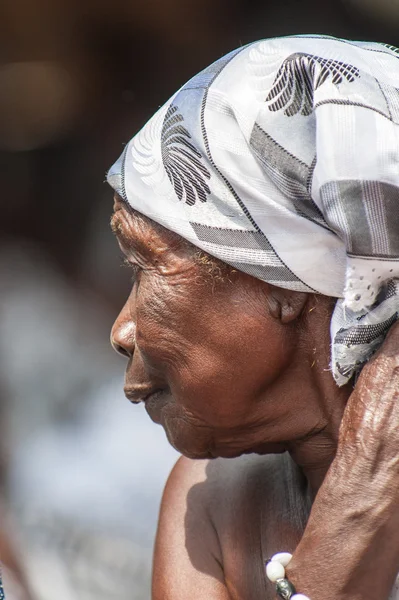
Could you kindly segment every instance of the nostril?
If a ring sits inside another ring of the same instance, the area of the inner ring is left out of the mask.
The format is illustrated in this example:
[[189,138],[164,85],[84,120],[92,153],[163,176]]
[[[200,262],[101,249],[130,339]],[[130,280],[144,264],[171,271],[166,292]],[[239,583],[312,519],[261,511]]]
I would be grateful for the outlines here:
[[115,351],[119,354],[127,358],[129,358],[131,357],[131,353],[130,353],[121,345],[117,343],[113,342],[112,341],[112,345]]
[[135,345],[135,332],[136,328],[134,323],[128,319],[118,317],[114,324],[110,333],[110,341],[112,346],[117,353],[125,357],[130,358],[133,356]]

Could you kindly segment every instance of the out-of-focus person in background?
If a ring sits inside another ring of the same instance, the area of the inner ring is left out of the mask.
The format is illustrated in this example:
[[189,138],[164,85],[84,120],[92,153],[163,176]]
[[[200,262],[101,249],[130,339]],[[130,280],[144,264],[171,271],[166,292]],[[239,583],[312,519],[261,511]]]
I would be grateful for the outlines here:
[[[375,39],[399,45],[393,16],[386,20],[381,11],[368,11],[353,0],[326,0],[322,6],[316,0],[273,2],[239,0],[148,2],[38,2],[3,0],[0,7],[0,168],[2,185],[0,231],[0,363],[3,479],[2,500],[7,516],[7,540],[19,567],[35,600],[53,600],[57,589],[57,600],[144,599],[149,597],[152,548],[162,487],[176,456],[160,431],[151,427],[142,411],[133,411],[119,390],[123,367],[108,348],[108,334],[116,310],[127,291],[125,274],[109,231],[109,191],[100,178],[126,141],[126,131],[134,131],[189,77],[236,46],[264,37],[314,31],[355,39]],[[153,451],[149,452],[149,439],[153,440]]]

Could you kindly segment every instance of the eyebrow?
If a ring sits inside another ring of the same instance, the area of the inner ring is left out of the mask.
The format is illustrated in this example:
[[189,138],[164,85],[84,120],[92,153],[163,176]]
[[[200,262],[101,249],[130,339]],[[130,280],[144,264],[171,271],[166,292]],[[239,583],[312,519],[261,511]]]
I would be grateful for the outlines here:
[[[111,216],[110,223],[111,230],[115,236],[120,236],[127,241],[132,241],[127,239],[123,231],[120,220],[119,215],[120,210],[116,210]],[[130,213],[133,217],[133,226],[139,230],[139,233],[143,228],[143,221],[138,218],[139,217],[132,212]]]
[[117,212],[114,212],[111,216],[110,223],[110,227],[112,232],[116,237],[120,232],[119,223],[116,223],[117,216]]
[[[146,244],[140,239],[140,236],[136,237],[127,237],[121,225],[121,220],[119,216],[119,212],[117,209],[112,215],[110,221],[110,226],[113,233],[126,247],[131,249],[136,250],[145,256],[148,252],[148,248]],[[135,225],[140,229],[140,221],[137,219]]]

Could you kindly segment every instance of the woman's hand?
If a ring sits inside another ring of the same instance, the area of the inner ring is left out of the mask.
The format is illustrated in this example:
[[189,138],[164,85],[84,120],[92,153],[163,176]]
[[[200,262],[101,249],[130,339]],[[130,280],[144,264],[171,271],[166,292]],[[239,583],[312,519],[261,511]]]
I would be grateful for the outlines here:
[[338,451],[331,469],[330,478],[338,478],[350,475],[345,484],[346,494],[356,494],[360,487],[365,495],[363,509],[367,508],[382,519],[386,519],[390,522],[394,519],[399,520],[399,321],[392,328],[379,352],[366,364],[348,401],[340,428]]
[[387,600],[399,568],[399,323],[393,326],[382,347],[363,369],[355,388],[347,403],[341,427],[337,454],[316,497],[305,532],[287,572],[298,590],[314,600]]

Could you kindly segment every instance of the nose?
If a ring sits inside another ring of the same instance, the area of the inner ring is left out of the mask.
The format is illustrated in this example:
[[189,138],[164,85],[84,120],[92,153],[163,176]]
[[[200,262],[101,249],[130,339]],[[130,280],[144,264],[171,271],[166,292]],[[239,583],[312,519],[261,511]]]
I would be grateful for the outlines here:
[[135,338],[136,326],[132,319],[128,317],[126,307],[124,307],[118,316],[111,330],[110,342],[115,351],[125,357],[131,358],[133,356],[135,345]]

